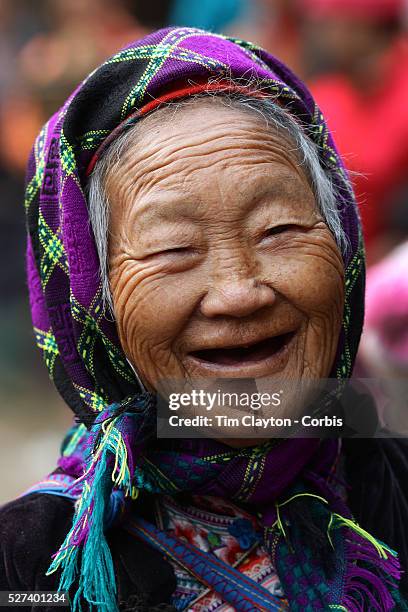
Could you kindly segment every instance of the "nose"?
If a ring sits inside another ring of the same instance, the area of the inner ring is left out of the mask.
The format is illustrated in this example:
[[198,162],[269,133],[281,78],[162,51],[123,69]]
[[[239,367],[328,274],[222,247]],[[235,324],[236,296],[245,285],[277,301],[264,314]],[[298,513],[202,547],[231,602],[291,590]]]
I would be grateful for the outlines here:
[[273,288],[253,278],[235,279],[225,280],[222,286],[216,286],[211,288],[204,297],[201,303],[201,311],[203,315],[209,318],[214,318],[218,316],[244,317],[252,314],[263,307],[270,306],[275,302],[276,297]]

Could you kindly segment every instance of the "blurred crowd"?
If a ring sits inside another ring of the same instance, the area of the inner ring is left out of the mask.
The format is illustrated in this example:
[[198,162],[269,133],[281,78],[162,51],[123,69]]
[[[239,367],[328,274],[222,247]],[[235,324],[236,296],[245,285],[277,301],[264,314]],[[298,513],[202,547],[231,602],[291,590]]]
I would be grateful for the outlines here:
[[[24,272],[25,233],[22,200],[25,165],[33,141],[41,125],[60,105],[80,80],[107,57],[126,43],[156,28],[172,24],[202,27],[256,42],[280,58],[307,82],[324,113],[352,176],[361,210],[369,265],[376,265],[377,273],[389,277],[389,268],[378,263],[408,238],[408,0],[151,0],[147,3],[135,0],[0,0],[0,244],[2,265],[0,269],[0,415],[6,413],[11,402],[22,401],[29,413],[34,385],[41,385],[43,402],[36,409],[36,418],[43,414],[46,421],[50,405],[59,403],[47,383],[34,347],[28,311]],[[403,281],[394,278],[393,293],[369,274],[368,311],[387,294],[402,305],[392,316],[393,325],[384,322],[392,309],[386,309],[383,318],[370,315],[367,326],[389,350],[381,353],[370,338],[363,342],[360,370],[376,376],[378,363],[373,367],[372,353],[377,350],[382,365],[392,353],[392,371],[408,376],[408,294],[401,289]],[[400,277],[408,276],[408,257],[398,250]],[[54,428],[67,425],[62,416]],[[400,347],[391,352],[392,341]],[[13,397],[17,389],[23,399]]]

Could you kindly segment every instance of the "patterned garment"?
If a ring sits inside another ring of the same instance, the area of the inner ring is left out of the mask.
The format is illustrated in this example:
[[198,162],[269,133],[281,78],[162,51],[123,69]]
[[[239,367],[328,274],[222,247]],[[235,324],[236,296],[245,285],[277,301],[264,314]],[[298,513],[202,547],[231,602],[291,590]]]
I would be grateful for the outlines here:
[[[230,502],[218,498],[193,495],[189,503],[181,503],[168,496],[157,502],[156,521],[159,527],[184,540],[204,551],[215,555],[276,595],[283,598],[283,591],[278,577],[271,563],[270,557],[262,544],[262,531],[255,518]],[[207,589],[184,569],[174,562],[173,564],[177,580],[177,589],[173,596],[173,605],[179,610],[187,610],[191,612],[235,612],[214,592]]]
[[[90,74],[40,132],[29,162],[25,203],[29,231],[27,259],[31,308],[36,338],[51,376],[61,394],[81,422],[65,441],[61,466],[73,481],[72,490],[64,482],[46,486],[54,494],[71,495],[78,500],[71,530],[54,557],[49,572],[62,570],[60,588],[67,591],[79,576],[79,587],[72,607],[79,610],[81,601],[98,601],[98,609],[113,612],[117,609],[114,567],[103,529],[130,498],[136,499],[140,491],[172,495],[182,491],[227,498],[259,508],[264,540],[293,611],[327,609],[358,611],[362,609],[392,610],[398,596],[397,585],[400,571],[396,554],[358,526],[332,488],[333,466],[339,456],[336,441],[289,440],[247,449],[231,449],[210,440],[175,441],[171,448],[151,442],[155,432],[154,397],[142,391],[119,343],[115,323],[105,315],[101,300],[100,264],[89,224],[86,190],[87,178],[99,157],[120,132],[162,104],[200,91],[224,89],[271,97],[285,107],[319,148],[319,159],[336,188],[339,217],[350,246],[343,253],[345,280],[344,318],[331,375],[341,381],[351,376],[363,321],[364,255],[359,218],[348,177],[320,111],[304,84],[275,58],[256,45],[191,28],[169,28],[151,34],[120,51]],[[168,556],[180,558],[237,610],[254,610],[251,600],[269,602],[273,595],[217,559],[135,518],[130,520],[132,531]],[[312,546],[319,533],[335,566],[330,574]],[[313,534],[305,545],[304,532]]]

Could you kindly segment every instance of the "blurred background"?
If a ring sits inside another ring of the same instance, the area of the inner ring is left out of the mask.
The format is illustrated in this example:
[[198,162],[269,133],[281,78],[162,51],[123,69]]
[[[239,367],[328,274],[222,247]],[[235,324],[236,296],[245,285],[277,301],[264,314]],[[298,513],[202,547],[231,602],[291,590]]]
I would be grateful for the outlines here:
[[324,112],[348,167],[353,171],[355,187],[363,219],[369,266],[369,315],[357,372],[367,376],[408,376],[408,248],[398,246],[408,239],[408,17],[407,0],[148,0],[0,0],[0,398],[0,503],[16,496],[54,467],[63,433],[70,424],[70,413],[52,386],[34,342],[30,319],[24,270],[25,230],[22,201],[25,166],[31,145],[40,127],[61,104],[80,80],[112,53],[131,40],[165,25],[189,25],[244,38],[260,44],[285,62],[307,82]]

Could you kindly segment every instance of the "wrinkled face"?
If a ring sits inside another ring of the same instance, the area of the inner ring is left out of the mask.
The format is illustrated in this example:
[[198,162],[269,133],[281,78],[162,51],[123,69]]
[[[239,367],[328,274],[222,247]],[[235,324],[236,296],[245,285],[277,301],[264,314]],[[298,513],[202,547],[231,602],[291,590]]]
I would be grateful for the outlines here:
[[328,376],[335,356],[343,309],[343,263],[336,243],[318,211],[313,193],[292,144],[255,115],[224,106],[217,99],[194,103],[177,111],[159,110],[144,120],[135,143],[124,153],[120,169],[108,177],[107,188],[111,203],[109,264],[111,288],[120,340],[129,359],[137,368],[147,386],[153,390],[161,379],[214,377],[239,378],[273,376],[292,379]]

